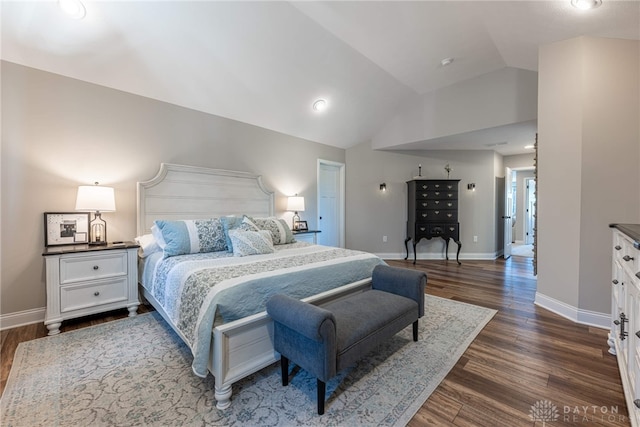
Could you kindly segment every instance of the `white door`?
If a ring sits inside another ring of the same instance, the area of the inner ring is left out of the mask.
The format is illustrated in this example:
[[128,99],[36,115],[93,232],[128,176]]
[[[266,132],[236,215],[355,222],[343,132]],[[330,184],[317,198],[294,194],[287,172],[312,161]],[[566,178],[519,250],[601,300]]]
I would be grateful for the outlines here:
[[536,199],[535,195],[536,183],[535,179],[527,179],[526,184],[526,205],[525,228],[525,236],[524,240],[525,244],[532,244],[534,235],[534,220],[536,213]]
[[318,228],[321,232],[317,236],[317,242],[321,245],[339,247],[344,247],[344,188],[345,184],[344,179],[345,176],[344,171],[345,165],[341,163],[319,160],[318,165]]
[[513,198],[512,175],[512,170],[508,166],[505,170],[505,210],[502,217],[504,224],[504,243],[503,256],[505,260],[511,256],[512,244],[512,221],[511,216],[513,208]]

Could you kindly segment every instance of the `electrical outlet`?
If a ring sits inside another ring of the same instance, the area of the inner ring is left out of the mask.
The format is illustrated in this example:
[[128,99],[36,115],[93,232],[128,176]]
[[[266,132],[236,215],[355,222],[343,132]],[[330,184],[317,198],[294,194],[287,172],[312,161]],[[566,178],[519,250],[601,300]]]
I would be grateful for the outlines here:
[[387,237],[386,235],[382,237],[383,243],[386,243],[387,241]]
[[476,243],[478,242],[478,236],[473,236],[473,242]]

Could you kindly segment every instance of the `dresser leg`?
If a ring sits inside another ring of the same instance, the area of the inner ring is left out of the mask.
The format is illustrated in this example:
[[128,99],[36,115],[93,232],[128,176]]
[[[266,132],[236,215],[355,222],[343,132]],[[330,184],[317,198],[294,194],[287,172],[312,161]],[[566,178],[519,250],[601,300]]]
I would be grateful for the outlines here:
[[59,327],[60,329],[61,323],[62,322],[57,322],[55,323],[51,323],[46,325],[47,328],[49,332],[48,333],[49,336],[59,334],[60,332]]
[[413,263],[415,266],[417,258],[416,247],[416,243],[414,239],[413,243],[413,247],[414,259]]
[[134,306],[127,307],[127,308],[129,312],[128,317],[133,317],[137,315],[138,305],[134,305]]
[[458,246],[457,252],[456,255],[456,260],[459,265],[461,265],[461,262],[459,260],[459,254],[462,246],[461,241],[456,241],[456,243]]
[[406,255],[404,259],[405,260],[407,260],[409,255],[408,250],[408,244],[407,244],[410,239],[411,241],[411,238],[409,237],[405,239],[404,243],[405,245]]
[[445,237],[447,238],[444,238],[445,242],[445,257],[447,261],[449,260],[448,255],[448,251],[450,238],[449,237]]

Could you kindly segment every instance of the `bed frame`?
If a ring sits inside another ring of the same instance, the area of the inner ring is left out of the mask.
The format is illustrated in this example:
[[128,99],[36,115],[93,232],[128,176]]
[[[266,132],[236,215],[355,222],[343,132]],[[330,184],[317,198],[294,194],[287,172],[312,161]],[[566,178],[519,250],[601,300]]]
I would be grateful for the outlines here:
[[[265,188],[260,176],[244,172],[162,163],[158,173],[152,180],[137,183],[137,236],[148,234],[155,219],[196,219],[245,214],[257,217],[274,216],[274,193]],[[209,360],[209,370],[215,378],[215,396],[218,410],[230,407],[233,383],[277,361],[279,357],[273,347],[273,322],[264,311],[214,328]],[[370,278],[303,299],[313,304],[322,305],[371,288]],[[171,327],[184,339],[155,298],[140,285],[140,290],[149,303],[154,306]]]

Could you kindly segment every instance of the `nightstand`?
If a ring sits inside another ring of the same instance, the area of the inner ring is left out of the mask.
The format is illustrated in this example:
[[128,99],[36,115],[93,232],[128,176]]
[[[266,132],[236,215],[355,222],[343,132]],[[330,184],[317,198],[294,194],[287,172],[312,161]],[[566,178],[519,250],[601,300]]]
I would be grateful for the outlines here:
[[137,278],[137,251],[139,246],[133,241],[102,246],[79,245],[48,247],[43,251],[46,267],[46,282],[47,304],[44,324],[49,330],[48,336],[58,334],[62,321],[69,319],[126,307],[129,311],[129,317],[136,316],[139,304]]
[[313,243],[313,244],[317,244],[317,233],[318,233],[322,232],[319,230],[308,230],[304,231],[292,231],[294,237],[297,241]]

